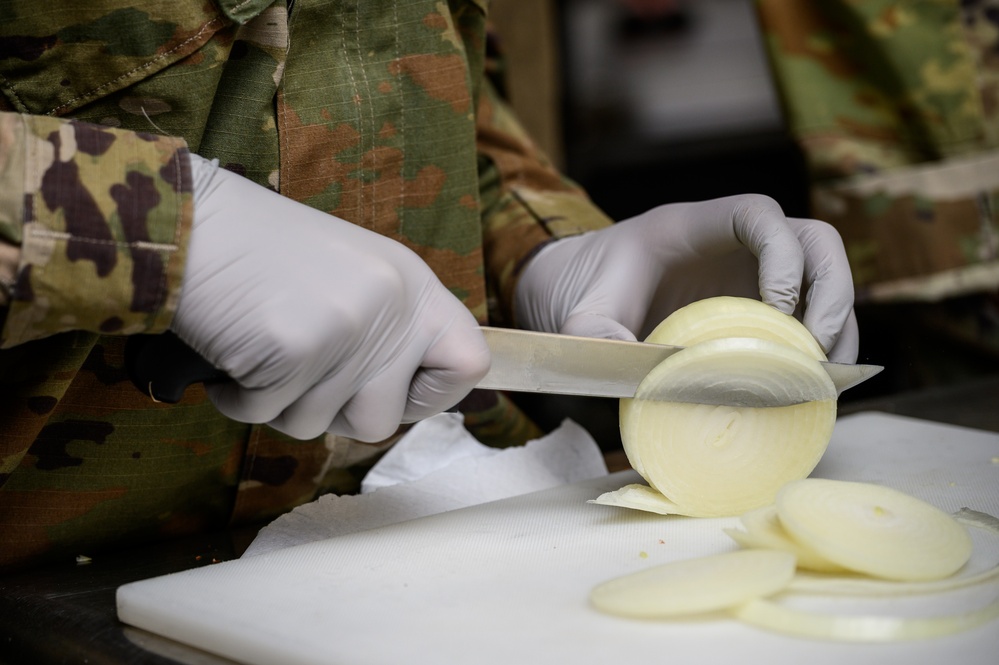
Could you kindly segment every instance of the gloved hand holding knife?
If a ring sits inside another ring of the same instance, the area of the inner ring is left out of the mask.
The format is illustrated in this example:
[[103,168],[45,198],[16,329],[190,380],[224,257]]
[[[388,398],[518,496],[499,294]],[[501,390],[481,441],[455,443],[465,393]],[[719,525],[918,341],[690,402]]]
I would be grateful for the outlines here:
[[208,385],[209,396],[222,413],[238,421],[267,424],[296,438],[312,438],[327,431],[364,440],[376,440],[391,436],[400,422],[420,420],[455,405],[489,369],[489,353],[474,317],[442,284],[422,260],[402,244],[269,191],[198,156],[191,155],[195,211],[182,292],[171,330],[199,355],[233,379]]

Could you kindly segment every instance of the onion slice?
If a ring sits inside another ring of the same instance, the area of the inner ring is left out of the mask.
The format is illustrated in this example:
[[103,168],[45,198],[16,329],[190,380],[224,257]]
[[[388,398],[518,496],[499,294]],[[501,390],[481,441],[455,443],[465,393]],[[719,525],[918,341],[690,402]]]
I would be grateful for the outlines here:
[[597,610],[622,617],[649,619],[677,617],[732,608],[756,598],[773,594],[786,587],[794,575],[795,557],[788,553],[769,550],[741,550],[699,558],[683,560],[657,566],[601,583],[591,591],[590,602]]
[[[946,592],[980,585],[999,579],[999,561],[991,567],[973,574],[956,575],[936,580],[916,582],[904,582],[879,579],[859,575],[843,576],[813,575],[799,571],[789,586],[787,590],[807,594],[814,594],[862,596],[884,596],[921,595]],[[980,529],[995,536],[999,536],[999,519],[989,514],[964,507],[952,515],[961,523]]]
[[776,503],[780,523],[793,539],[809,547],[827,559],[850,570],[889,580],[916,581],[940,579],[953,574],[969,560],[972,552],[972,541],[965,527],[939,508],[896,490],[874,484],[824,479],[808,478],[789,483],[780,490]]
[[793,609],[768,600],[754,599],[732,610],[733,616],[746,623],[762,628],[794,636],[828,640],[874,643],[941,637],[958,633],[982,625],[999,617],[999,599],[981,608],[960,614],[923,618],[884,616],[827,615]]
[[990,569],[971,575],[921,582],[902,582],[860,577],[837,577],[810,575],[798,572],[787,590],[801,593],[834,595],[841,596],[889,596],[918,595],[947,592],[979,585],[999,579],[999,563]]
[[846,571],[843,567],[833,563],[810,548],[794,540],[788,535],[779,521],[776,506],[770,505],[744,513],[739,519],[746,531],[731,529],[722,529],[725,533],[742,546],[747,548],[770,549],[790,552],[796,555],[798,568],[822,573],[840,573]]
[[837,391],[830,377],[815,359],[792,347],[765,339],[730,337],[701,342],[673,354],[651,370],[636,390],[635,400],[662,402],[675,402],[760,408],[775,408],[807,402],[837,399]]

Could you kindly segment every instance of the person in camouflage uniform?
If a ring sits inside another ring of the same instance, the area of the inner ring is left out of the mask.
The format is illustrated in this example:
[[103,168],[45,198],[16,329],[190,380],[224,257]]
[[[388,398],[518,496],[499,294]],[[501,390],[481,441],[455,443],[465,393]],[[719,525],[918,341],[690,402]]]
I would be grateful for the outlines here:
[[[802,283],[810,286],[804,321],[829,352],[848,362],[857,353],[849,276],[838,235],[813,220],[787,221],[772,201],[746,196],[660,209],[616,225],[547,162],[525,135],[487,77],[486,3],[479,1],[188,0],[137,5],[116,0],[36,3],[15,0],[0,7],[0,275],[3,325],[0,338],[0,568],[267,518],[328,492],[353,492],[366,465],[394,439],[368,443],[407,418],[387,385],[384,423],[365,428],[296,393],[281,403],[295,406],[277,415],[252,395],[285,384],[247,381],[274,356],[293,372],[310,370],[312,358],[295,347],[294,339],[337,336],[323,327],[304,325],[286,343],[249,340],[250,356],[235,360],[216,344],[227,335],[256,336],[259,310],[307,294],[335,305],[339,297],[362,300],[367,287],[360,276],[319,284],[294,277],[297,260],[319,270],[340,262],[306,239],[330,233],[385,250],[385,266],[414,274],[412,251],[437,275],[422,288],[457,322],[449,297],[472,322],[633,339],[681,304],[717,293],[754,294],[790,314]],[[155,403],[129,383],[122,363],[125,338],[170,329],[237,381],[208,389],[195,385],[176,406]],[[539,433],[502,395],[473,390],[460,405],[469,430],[490,445],[516,445]],[[383,324],[406,328],[408,312],[423,312],[427,303],[403,297],[401,316],[374,298],[374,315],[361,323],[355,350],[335,356],[319,381],[338,378],[358,356],[386,362],[372,351]],[[463,396],[486,368],[480,359],[449,358],[449,347],[436,355],[460,369],[459,379],[424,404],[414,404],[411,377],[438,362],[419,358],[400,380],[407,413],[424,416]],[[203,291],[248,257],[266,278],[237,280],[228,297],[204,300]],[[330,401],[343,401],[382,379],[368,367]],[[461,325],[461,343],[482,349],[477,327]],[[315,423],[318,410],[329,431],[295,425],[290,411]],[[257,288],[275,297],[256,303]]]
[[895,356],[894,362],[878,359],[899,372],[896,389],[924,387],[999,369],[999,0],[930,0],[916,3],[882,0],[756,0],[772,68],[789,127],[806,157],[812,181],[812,214],[833,224],[844,238],[863,312],[884,329],[885,351]]

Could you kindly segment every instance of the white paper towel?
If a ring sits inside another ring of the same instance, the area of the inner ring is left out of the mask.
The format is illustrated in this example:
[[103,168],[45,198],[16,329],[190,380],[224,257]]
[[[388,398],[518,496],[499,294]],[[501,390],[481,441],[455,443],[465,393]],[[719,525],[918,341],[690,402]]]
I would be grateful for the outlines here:
[[416,518],[606,475],[607,469],[600,449],[584,428],[567,419],[553,432],[524,446],[502,449],[489,448],[478,442],[463,426],[463,416],[455,413],[444,413],[418,423],[369,471],[362,486],[362,494],[353,496],[328,495],[280,517],[262,529],[243,556],[249,557],[292,546],[397,523]]

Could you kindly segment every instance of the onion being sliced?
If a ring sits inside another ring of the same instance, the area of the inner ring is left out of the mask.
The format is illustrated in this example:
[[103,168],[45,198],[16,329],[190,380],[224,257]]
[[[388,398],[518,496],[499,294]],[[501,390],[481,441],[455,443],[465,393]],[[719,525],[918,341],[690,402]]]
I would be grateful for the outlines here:
[[[760,339],[730,338],[701,342],[673,355],[652,370],[639,387],[634,399],[621,401],[620,423],[623,445],[631,465],[649,484],[678,506],[678,513],[693,516],[731,516],[772,503],[779,488],[789,480],[806,477],[819,461],[831,437],[836,415],[836,388],[819,363],[796,349]],[[723,406],[685,401],[737,401],[740,395],[753,395],[753,406]],[[770,400],[784,401],[796,395],[804,403],[773,407],[758,406]]]
[[[620,401],[620,428],[624,450],[632,467],[657,491],[663,494],[678,514],[709,517],[737,515],[773,502],[777,490],[787,481],[806,477],[824,453],[835,423],[837,391],[819,362],[826,356],[802,323],[758,301],[732,297],[715,297],[696,302],[674,312],[649,335],[647,342],[687,346],[652,370],[639,387],[635,398]],[[625,497],[615,497],[618,506]]]
[[893,489],[867,483],[810,478],[789,483],[780,490],[776,503],[780,523],[793,539],[809,547],[824,557],[850,570],[889,580],[914,581],[941,579],[954,573],[968,561],[972,552],[972,541],[966,529],[951,516],[932,505]]
[[788,553],[769,550],[741,550],[704,557],[673,562],[607,581],[595,587],[590,594],[591,605],[603,612],[624,617],[647,619],[666,618],[696,614],[731,608],[757,598],[775,593],[786,587],[795,572],[795,557]]

